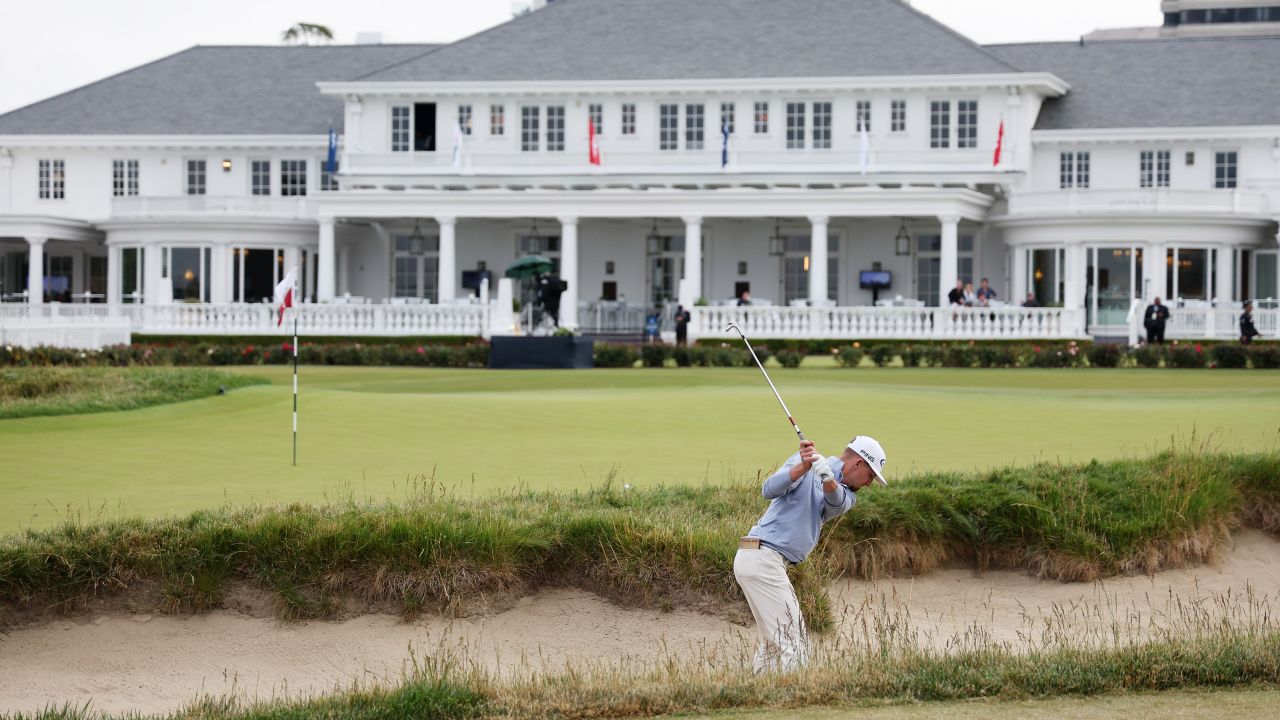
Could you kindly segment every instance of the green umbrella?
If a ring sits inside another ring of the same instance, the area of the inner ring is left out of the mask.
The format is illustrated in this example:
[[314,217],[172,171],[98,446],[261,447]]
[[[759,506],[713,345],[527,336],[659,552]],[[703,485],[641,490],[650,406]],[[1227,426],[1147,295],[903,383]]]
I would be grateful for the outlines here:
[[505,275],[509,278],[520,279],[531,278],[537,275],[550,273],[554,268],[552,260],[542,256],[532,255],[519,258],[506,269]]

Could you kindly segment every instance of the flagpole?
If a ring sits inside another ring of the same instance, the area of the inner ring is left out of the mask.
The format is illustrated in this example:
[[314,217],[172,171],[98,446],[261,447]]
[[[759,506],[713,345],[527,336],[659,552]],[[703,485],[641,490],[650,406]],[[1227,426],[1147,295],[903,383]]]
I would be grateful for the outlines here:
[[297,454],[298,400],[298,332],[297,327],[298,323],[296,309],[295,311],[294,321],[293,346],[293,416],[292,420],[293,430],[293,466],[296,467]]

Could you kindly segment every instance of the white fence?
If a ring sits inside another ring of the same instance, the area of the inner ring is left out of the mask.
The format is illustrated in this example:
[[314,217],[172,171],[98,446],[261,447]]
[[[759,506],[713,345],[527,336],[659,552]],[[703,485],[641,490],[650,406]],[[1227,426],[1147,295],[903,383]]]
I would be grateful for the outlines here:
[[[1238,340],[1240,336],[1239,320],[1243,312],[1242,303],[1236,302],[1224,303],[1206,302],[1188,306],[1175,302],[1169,306],[1170,315],[1164,334],[1165,340]],[[1257,300],[1253,315],[1254,325],[1264,338],[1276,338],[1280,332],[1280,311],[1275,300]],[[1134,300],[1128,313],[1130,345],[1135,345],[1147,336],[1144,324],[1146,304],[1140,300]]]
[[129,344],[131,337],[130,320],[106,305],[46,305],[36,306],[8,304],[0,306],[0,346],[8,345],[29,348],[42,345],[47,346],[81,349],[92,349],[121,344]]
[[959,340],[1084,339],[1083,311],[1058,308],[951,308],[819,307],[696,307],[691,310],[690,339],[722,337],[728,323],[737,323],[749,337],[767,339],[844,339]]

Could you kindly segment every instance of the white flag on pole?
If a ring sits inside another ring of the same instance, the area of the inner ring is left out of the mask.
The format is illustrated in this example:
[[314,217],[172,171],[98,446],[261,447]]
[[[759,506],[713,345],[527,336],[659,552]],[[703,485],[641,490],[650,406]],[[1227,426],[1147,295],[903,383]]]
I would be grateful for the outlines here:
[[289,271],[289,272],[274,289],[274,299],[277,306],[278,318],[278,326],[282,323],[284,310],[294,305],[294,299],[298,269],[297,266]]
[[462,127],[460,123],[456,123],[454,127],[453,136],[453,147],[452,166],[455,168],[460,168],[462,163],[462,156],[464,140],[465,136]]
[[866,126],[863,122],[859,121],[859,139],[860,161],[860,172],[865,175],[868,171],[870,159],[870,142],[869,133]]

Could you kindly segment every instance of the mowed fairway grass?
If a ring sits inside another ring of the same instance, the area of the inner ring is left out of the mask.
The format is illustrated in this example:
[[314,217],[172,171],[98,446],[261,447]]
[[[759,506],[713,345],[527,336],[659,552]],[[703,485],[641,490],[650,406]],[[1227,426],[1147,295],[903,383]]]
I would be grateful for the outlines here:
[[[232,504],[400,498],[428,478],[461,495],[527,489],[570,489],[601,485],[609,475],[637,487],[683,483],[725,483],[771,470],[796,447],[793,433],[758,370],[713,368],[568,371],[512,371],[302,367],[298,467],[290,467],[291,379],[289,367],[236,368],[237,372],[268,377],[273,384],[235,390],[227,395],[127,412],[0,421],[0,534],[55,524],[69,516],[87,521],[128,515],[161,516]],[[1204,443],[1213,450],[1275,450],[1280,426],[1280,373],[1261,371],[839,369],[820,357],[794,371],[772,366],[771,374],[806,434],[827,454],[837,454],[853,433],[875,434],[888,451],[890,477],[926,471],[981,469],[1037,461],[1105,459],[1148,455],[1173,444]]]

